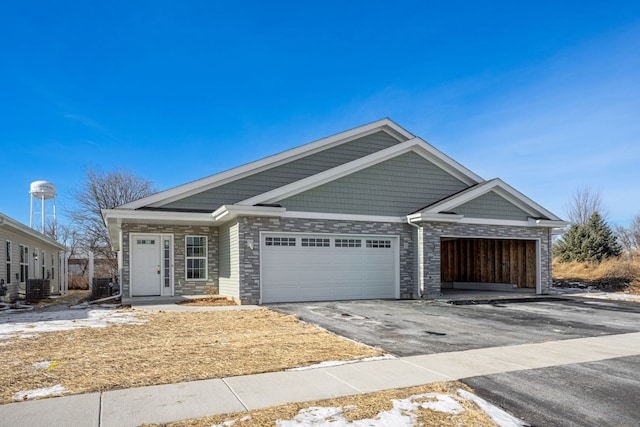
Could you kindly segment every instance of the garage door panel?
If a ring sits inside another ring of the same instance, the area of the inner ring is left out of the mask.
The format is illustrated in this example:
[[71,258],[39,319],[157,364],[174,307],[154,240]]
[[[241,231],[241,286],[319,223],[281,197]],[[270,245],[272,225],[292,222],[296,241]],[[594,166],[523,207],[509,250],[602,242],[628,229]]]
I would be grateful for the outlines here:
[[[261,241],[262,283],[262,302],[312,301],[373,298],[392,298],[396,297],[397,279],[397,258],[395,248],[397,244],[397,238],[365,237],[356,237],[345,235],[330,235],[316,234],[291,236],[266,234]],[[286,242],[291,245],[295,240],[295,246],[273,246],[265,244],[268,237],[271,242]],[[375,247],[365,247],[369,244]]]

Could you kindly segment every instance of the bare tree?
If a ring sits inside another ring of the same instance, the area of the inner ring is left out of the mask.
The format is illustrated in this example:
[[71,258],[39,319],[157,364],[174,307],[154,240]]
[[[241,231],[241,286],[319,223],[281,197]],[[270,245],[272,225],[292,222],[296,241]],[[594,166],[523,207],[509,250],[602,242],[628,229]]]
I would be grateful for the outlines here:
[[575,191],[568,207],[567,213],[569,221],[577,225],[584,226],[595,212],[597,213],[604,218],[606,215],[603,209],[602,201],[600,193],[591,189],[590,187],[586,186]]
[[640,213],[634,217],[629,227],[624,227],[618,226],[616,229],[617,236],[625,252],[630,255],[640,255]]
[[76,231],[79,244],[83,249],[93,252],[96,256],[106,261],[111,267],[113,276],[117,271],[117,256],[111,249],[108,231],[104,222],[101,211],[105,209],[111,209],[149,195],[154,192],[152,182],[121,169],[111,172],[98,171],[90,167],[85,167],[86,176],[78,189],[72,193],[75,203],[75,207],[67,211]]

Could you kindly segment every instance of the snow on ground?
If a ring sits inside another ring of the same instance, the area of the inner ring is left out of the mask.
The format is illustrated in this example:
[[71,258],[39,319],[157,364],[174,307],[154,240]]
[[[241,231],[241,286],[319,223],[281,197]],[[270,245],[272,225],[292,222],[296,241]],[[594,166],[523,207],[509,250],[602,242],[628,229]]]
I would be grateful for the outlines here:
[[386,354],[381,356],[367,358],[363,359],[359,359],[350,361],[327,361],[312,365],[306,366],[287,369],[287,371],[299,371],[313,369],[323,368],[355,363],[371,361],[383,360],[392,359],[396,359],[396,357],[390,354]]
[[551,293],[560,295],[569,294],[572,296],[599,299],[623,301],[640,302],[640,295],[627,294],[621,293],[603,292],[591,287],[586,288],[571,288],[553,287],[551,289]]
[[67,390],[66,388],[59,384],[51,387],[31,390],[22,391],[15,393],[13,397],[15,401],[20,401],[31,400],[44,397],[57,396],[64,394]]
[[84,328],[104,328],[114,324],[138,324],[143,323],[147,321],[138,317],[140,313],[129,311],[98,308],[83,310],[66,310],[42,312],[29,312],[15,313],[1,312],[0,317],[0,344],[4,341],[17,338],[32,338],[43,332],[70,330]]
[[[298,427],[307,426],[330,427],[413,427],[417,425],[418,416],[416,411],[422,408],[454,415],[463,413],[464,409],[460,402],[467,401],[474,401],[499,427],[523,427],[528,425],[472,393],[459,389],[456,394],[429,393],[411,396],[405,399],[392,400],[393,408],[387,411],[380,412],[375,418],[356,420],[349,420],[344,416],[344,412],[352,408],[351,406],[341,407],[310,407],[300,410],[292,420],[279,420],[275,423],[277,427]],[[211,427],[224,427],[233,426],[238,420],[229,420]]]

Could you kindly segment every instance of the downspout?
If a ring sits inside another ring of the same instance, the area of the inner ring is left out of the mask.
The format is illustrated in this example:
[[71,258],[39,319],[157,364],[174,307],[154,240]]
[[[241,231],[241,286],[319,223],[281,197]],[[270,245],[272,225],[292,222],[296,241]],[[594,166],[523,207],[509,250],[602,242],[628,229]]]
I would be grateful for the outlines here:
[[407,216],[407,223],[411,226],[415,227],[417,230],[417,240],[416,245],[418,248],[417,260],[418,262],[418,278],[419,282],[418,291],[419,298],[422,299],[423,297],[424,275],[424,269],[420,266],[423,261],[423,251],[424,253],[423,245],[421,245],[419,241],[420,239],[420,232],[421,228],[419,225],[412,223],[410,219]]

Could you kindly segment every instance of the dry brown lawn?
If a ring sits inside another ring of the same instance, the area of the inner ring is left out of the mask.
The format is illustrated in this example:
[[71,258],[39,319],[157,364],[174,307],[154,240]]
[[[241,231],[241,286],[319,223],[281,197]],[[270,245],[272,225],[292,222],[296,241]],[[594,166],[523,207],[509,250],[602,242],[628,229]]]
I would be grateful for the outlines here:
[[[458,389],[471,390],[464,384],[457,382],[448,382],[408,388],[391,390],[319,401],[300,403],[295,403],[245,412],[214,416],[177,422],[165,425],[172,427],[200,427],[216,425],[232,425],[236,427],[252,427],[275,426],[277,420],[291,420],[303,409],[311,407],[339,407],[344,408],[343,416],[350,421],[373,419],[380,413],[392,409],[392,399],[405,399],[411,396],[432,393],[455,395]],[[472,401],[461,401],[465,412],[455,415],[426,408],[420,408],[414,412],[417,416],[416,425],[430,427],[465,426],[496,426],[492,419]],[[429,401],[425,397],[422,401]]]
[[[70,331],[45,332],[35,337],[24,339],[12,339],[0,347],[0,403],[12,402],[14,394],[20,391],[51,387],[60,384],[73,394],[259,373],[277,371],[334,360],[350,361],[383,355],[382,351],[341,338],[312,325],[299,322],[297,318],[265,309],[258,310],[161,313],[143,312],[139,315],[148,321],[142,324],[120,324],[101,329],[78,329]],[[37,369],[33,364],[45,361],[57,361],[50,369]]]
[[575,261],[562,263],[554,259],[552,267],[553,271],[553,277],[557,279],[571,281],[580,281],[592,285],[605,288],[609,285],[619,283],[627,283],[628,285],[623,286],[622,292],[630,294],[640,295],[640,258],[626,260],[614,258],[605,260],[600,263],[580,262]]

